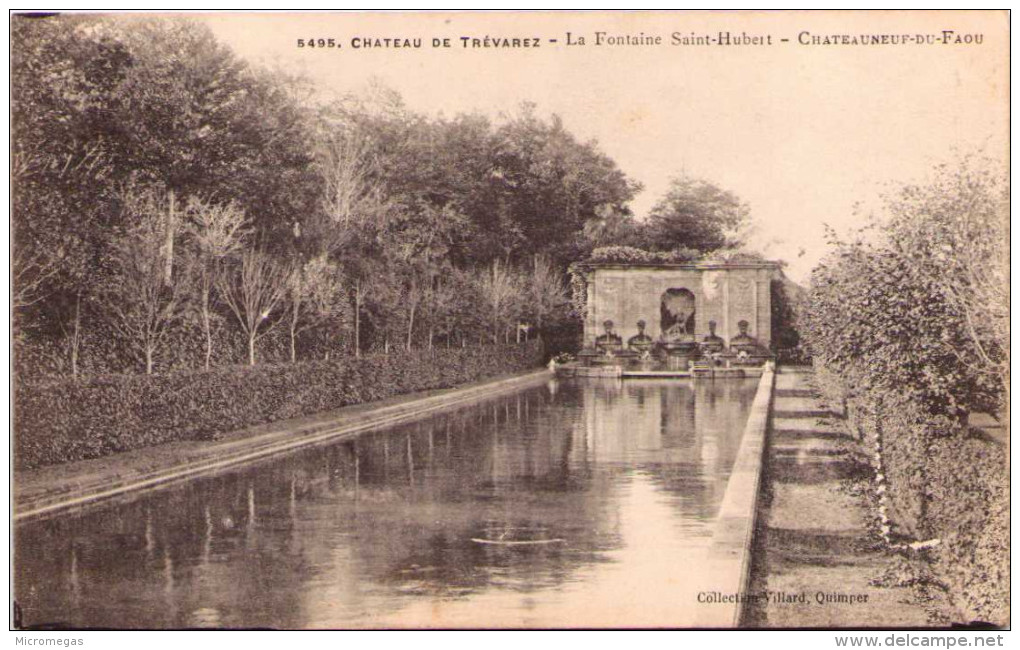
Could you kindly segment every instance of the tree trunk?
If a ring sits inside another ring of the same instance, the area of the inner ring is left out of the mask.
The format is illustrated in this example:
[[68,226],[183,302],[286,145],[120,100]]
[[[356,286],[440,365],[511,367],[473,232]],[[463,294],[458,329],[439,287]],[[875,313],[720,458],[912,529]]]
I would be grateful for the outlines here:
[[164,284],[169,287],[172,282],[172,274],[174,250],[175,210],[175,195],[172,189],[169,193],[169,206],[166,224],[165,262],[164,277]]
[[206,341],[205,358],[204,366],[205,370],[209,370],[211,365],[212,344],[211,329],[207,317],[205,328]]
[[360,312],[362,296],[360,279],[355,282],[355,317],[354,336],[355,358],[360,357]]
[[248,342],[248,347],[249,365],[254,367],[255,363],[255,332],[249,335]]
[[146,372],[147,376],[152,374],[153,366],[153,351],[151,346],[147,345],[145,351]]
[[409,351],[412,349],[412,341],[414,321],[416,310],[416,306],[412,306],[409,314],[409,318],[407,334],[406,346],[406,350]]
[[75,312],[73,324],[73,331],[71,343],[71,355],[72,377],[78,378],[78,363],[80,347],[80,325],[81,321],[80,310],[80,291],[76,293]]
[[204,334],[206,339],[205,346],[205,361],[204,366],[205,370],[209,370],[211,363],[212,340],[211,333],[211,323],[209,305],[208,289],[203,295],[202,312]]
[[292,313],[292,317],[290,329],[290,357],[291,363],[296,363],[296,344],[297,326],[299,319],[299,306],[295,303]]

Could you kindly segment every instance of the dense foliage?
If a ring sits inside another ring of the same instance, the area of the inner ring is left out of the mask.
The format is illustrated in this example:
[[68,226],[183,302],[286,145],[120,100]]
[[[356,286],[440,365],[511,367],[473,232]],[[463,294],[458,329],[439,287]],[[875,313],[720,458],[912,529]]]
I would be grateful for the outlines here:
[[1008,369],[1008,183],[1001,175],[966,161],[959,170],[940,169],[932,185],[906,187],[887,204],[888,220],[876,226],[877,232],[870,240],[834,241],[835,252],[816,269],[812,277],[808,323],[812,351],[825,365],[863,390],[893,390],[907,394],[931,412],[961,417],[972,410],[1000,411]]
[[681,176],[674,179],[667,193],[652,209],[647,225],[646,244],[656,250],[669,251],[681,246],[703,252],[720,249],[732,243],[742,227],[748,223],[750,210],[748,205],[732,193],[704,180]]
[[626,204],[639,189],[594,142],[579,142],[558,118],[543,119],[528,105],[495,124],[481,114],[433,118],[411,112],[394,93],[379,88],[325,106],[314,99],[303,81],[253,67],[222,45],[201,25],[182,18],[83,16],[13,19],[12,146],[16,352],[19,374],[146,372],[276,359],[274,341],[285,331],[291,360],[455,344],[525,339],[561,325],[566,315],[566,262],[592,246],[584,226],[605,211],[628,215]]
[[987,438],[968,427],[968,414],[982,410],[1001,418],[1008,403],[1008,181],[994,164],[966,159],[955,166],[938,168],[930,185],[905,187],[887,202],[885,217],[866,238],[835,242],[835,252],[813,273],[805,330],[827,401],[844,412],[861,435],[880,449],[893,522],[907,538],[939,540],[931,554],[936,575],[968,618],[1003,624],[1009,619],[1008,566],[1009,546],[1007,458],[1001,443]]
[[260,365],[255,367],[237,366],[154,375],[120,375],[81,379],[52,378],[16,384],[14,409],[16,414],[15,463],[23,468],[90,458],[171,441],[211,439],[222,433],[266,423],[318,413],[416,391],[447,388],[488,377],[530,369],[541,363],[542,345],[534,341],[523,345],[478,346],[386,355],[372,355],[329,362],[322,361]]

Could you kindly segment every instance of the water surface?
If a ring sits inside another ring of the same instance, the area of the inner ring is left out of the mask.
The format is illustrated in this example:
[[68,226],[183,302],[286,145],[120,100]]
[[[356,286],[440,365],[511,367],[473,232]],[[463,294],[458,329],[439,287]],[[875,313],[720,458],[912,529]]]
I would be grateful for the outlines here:
[[132,501],[20,526],[15,531],[15,596],[25,625],[164,628],[202,627],[319,628],[430,626],[447,627],[692,626],[698,591],[712,586],[703,559],[758,381],[728,380],[592,380],[556,381],[413,423],[310,449],[152,493]]

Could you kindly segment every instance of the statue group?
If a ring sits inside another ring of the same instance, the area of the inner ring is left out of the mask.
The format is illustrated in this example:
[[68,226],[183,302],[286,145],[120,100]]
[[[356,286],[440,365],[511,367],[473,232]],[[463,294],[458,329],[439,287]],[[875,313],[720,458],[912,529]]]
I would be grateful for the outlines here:
[[643,319],[636,322],[638,333],[628,339],[625,345],[621,336],[615,332],[613,320],[603,321],[603,333],[595,338],[594,345],[597,354],[616,357],[665,358],[677,356],[693,359],[700,357],[717,358],[721,356],[738,356],[742,358],[752,355],[762,356],[762,352],[755,338],[749,334],[749,324],[745,319],[738,322],[738,333],[727,343],[724,338],[717,334],[717,322],[708,321],[708,332],[701,341],[697,341],[687,320],[681,317],[675,319],[671,326],[662,333],[657,341],[646,333],[646,323]]

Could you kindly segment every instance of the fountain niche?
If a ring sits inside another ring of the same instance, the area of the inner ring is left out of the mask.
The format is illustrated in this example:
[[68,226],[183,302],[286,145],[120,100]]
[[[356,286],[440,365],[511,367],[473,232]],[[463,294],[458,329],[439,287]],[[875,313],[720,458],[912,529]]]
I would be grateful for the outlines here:
[[687,370],[691,361],[698,356],[697,341],[695,335],[695,298],[693,293],[685,288],[670,288],[663,292],[660,303],[660,329],[661,333],[659,343],[668,368],[672,370]]

